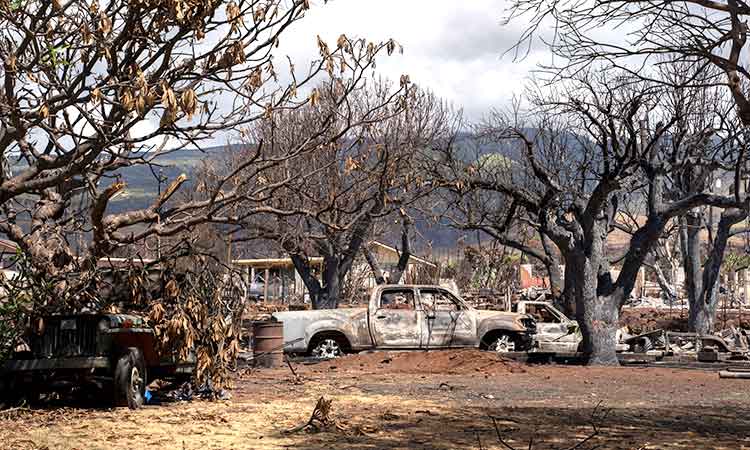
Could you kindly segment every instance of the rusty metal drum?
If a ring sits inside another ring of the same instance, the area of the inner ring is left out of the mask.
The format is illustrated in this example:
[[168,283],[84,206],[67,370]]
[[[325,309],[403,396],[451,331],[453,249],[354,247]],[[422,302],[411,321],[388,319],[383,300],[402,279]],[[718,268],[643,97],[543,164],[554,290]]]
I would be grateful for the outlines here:
[[273,321],[258,321],[252,323],[252,329],[253,337],[252,344],[254,361],[256,366],[269,368],[281,366],[284,362],[283,348],[284,344],[283,327],[283,322]]

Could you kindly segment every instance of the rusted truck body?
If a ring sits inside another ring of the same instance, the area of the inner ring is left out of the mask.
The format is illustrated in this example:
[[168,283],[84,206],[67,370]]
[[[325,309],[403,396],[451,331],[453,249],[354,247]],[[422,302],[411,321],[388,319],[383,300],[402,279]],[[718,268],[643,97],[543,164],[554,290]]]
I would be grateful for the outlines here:
[[536,331],[536,323],[530,315],[509,312],[476,310],[446,288],[430,285],[384,285],[374,288],[367,308],[345,308],[330,310],[277,312],[272,315],[284,324],[285,352],[308,354],[320,357],[334,357],[343,353],[374,349],[418,349],[467,347],[501,351],[523,351],[531,348],[532,338]]
[[145,387],[151,379],[164,377],[187,378],[192,372],[196,361],[193,355],[184,361],[172,356],[158,355],[154,332],[140,316],[124,314],[74,314],[42,317],[34,320],[24,340],[26,344],[15,352],[10,359],[0,363],[0,401],[14,401],[19,395],[28,398],[42,392],[63,389],[76,385],[89,385],[112,393],[115,404],[138,409],[144,402]]

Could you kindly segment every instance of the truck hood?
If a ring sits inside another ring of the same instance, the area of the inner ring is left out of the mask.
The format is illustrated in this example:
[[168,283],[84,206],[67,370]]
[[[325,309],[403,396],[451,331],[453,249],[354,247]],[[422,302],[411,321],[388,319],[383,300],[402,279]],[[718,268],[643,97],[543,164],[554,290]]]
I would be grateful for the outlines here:
[[488,318],[497,319],[514,320],[524,318],[530,318],[530,315],[504,311],[482,310],[476,310],[477,316],[480,319],[490,319]]
[[110,328],[143,328],[147,326],[145,318],[141,316],[132,314],[93,313],[80,313],[76,314],[63,314],[45,315],[40,318],[46,322],[58,322],[62,320],[71,319],[93,320],[104,319],[108,319]]
[[536,322],[533,317],[527,314],[523,314],[511,312],[501,311],[477,310],[476,313],[478,323],[503,323],[512,328],[520,331],[525,330],[532,333],[536,331]]

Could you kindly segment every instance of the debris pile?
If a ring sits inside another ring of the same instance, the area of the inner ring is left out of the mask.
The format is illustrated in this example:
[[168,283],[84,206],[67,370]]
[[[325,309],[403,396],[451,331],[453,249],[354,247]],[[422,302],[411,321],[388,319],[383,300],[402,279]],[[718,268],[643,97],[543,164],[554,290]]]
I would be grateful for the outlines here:
[[677,354],[693,352],[699,353],[699,360],[701,360],[700,353],[729,354],[735,359],[748,359],[748,331],[732,327],[710,335],[705,335],[689,332],[676,332],[659,329],[626,338],[623,342],[629,346],[630,350],[639,353],[654,351],[659,351],[669,354]]
[[323,372],[348,372],[428,374],[438,373],[455,375],[478,374],[491,375],[511,373],[521,373],[527,371],[522,364],[502,357],[494,353],[472,349],[388,352],[381,351],[361,353],[356,355],[349,355],[315,365],[312,370]]
[[321,396],[318,400],[310,417],[307,422],[291,429],[283,431],[288,434],[296,433],[302,431],[310,433],[331,432],[338,432],[350,435],[363,435],[377,431],[373,429],[366,429],[360,426],[351,426],[340,420],[335,419],[331,413],[332,400],[327,399]]
[[626,308],[655,308],[659,309],[680,308],[687,307],[687,301],[684,299],[678,299],[674,301],[670,301],[667,297],[660,297],[642,296],[640,297],[630,297],[625,305]]

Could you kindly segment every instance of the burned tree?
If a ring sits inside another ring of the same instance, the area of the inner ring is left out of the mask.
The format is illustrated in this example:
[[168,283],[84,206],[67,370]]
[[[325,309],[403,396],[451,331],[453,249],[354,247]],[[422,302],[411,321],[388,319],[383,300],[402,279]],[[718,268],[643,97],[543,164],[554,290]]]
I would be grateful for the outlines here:
[[[685,271],[685,284],[690,311],[688,323],[689,330],[704,333],[713,332],[718,300],[718,285],[720,268],[734,227],[748,216],[748,197],[742,186],[745,177],[746,155],[746,143],[741,122],[734,113],[732,102],[720,87],[710,87],[720,76],[716,71],[705,70],[701,73],[693,73],[685,63],[671,62],[660,69],[661,78],[672,84],[683,86],[688,78],[706,87],[686,87],[668,90],[664,98],[664,108],[679,118],[662,143],[662,151],[669,157],[671,174],[665,187],[666,195],[676,198],[707,192],[723,193],[734,200],[735,204],[728,208],[721,209],[717,227],[713,229],[713,208],[701,207],[692,209],[676,220],[679,232],[680,251]],[[725,191],[717,187],[717,182],[724,180],[729,188]],[[708,243],[705,257],[702,250],[704,241]],[[708,240],[701,238],[705,229]]]
[[[319,103],[319,89],[335,90],[334,102],[345,104],[350,93],[359,88],[380,54],[394,52],[395,41],[377,43],[341,35],[331,47],[320,39],[321,56],[302,69],[277,59],[278,43],[309,10],[309,1],[204,1],[106,2],[70,1],[0,2],[0,86],[0,208],[0,231],[20,246],[24,267],[22,317],[65,312],[125,310],[145,315],[161,340],[177,353],[195,350],[198,356],[197,377],[226,383],[225,371],[237,353],[238,321],[242,312],[236,300],[226,301],[220,294],[232,285],[221,270],[207,270],[207,258],[182,245],[197,227],[210,223],[223,233],[246,222],[249,216],[272,213],[287,216],[299,211],[267,203],[283,186],[301,180],[312,171],[301,163],[297,172],[278,177],[284,166],[317,150],[303,142],[272,152],[261,142],[251,147],[228,146],[222,151],[236,160],[232,170],[211,178],[191,180],[185,175],[153,181],[165,185],[144,207],[117,211],[113,201],[128,190],[122,171],[141,165],[156,174],[163,158],[178,150],[193,149],[197,152],[217,140],[236,141],[259,121]],[[153,255],[135,252],[135,270],[122,270],[123,283],[116,285],[104,275],[99,261],[152,238],[165,239],[152,265],[162,271],[159,281],[138,276],[139,260]],[[325,134],[347,115],[323,116],[308,129],[310,135]],[[180,256],[190,256],[187,268],[168,270]],[[4,320],[15,312],[0,311]]]
[[[288,186],[283,194],[274,199],[274,204],[299,211],[294,217],[271,213],[265,223],[255,222],[250,228],[258,231],[261,237],[275,240],[291,257],[309,292],[315,308],[335,308],[339,304],[341,287],[356,257],[370,239],[373,226],[410,202],[420,193],[421,178],[411,170],[415,151],[429,145],[444,134],[446,113],[443,105],[431,94],[410,85],[407,77],[402,77],[400,88],[393,89],[388,82],[374,81],[345,103],[333,102],[335,92],[322,91],[317,104],[266,123],[258,130],[258,138],[273,149],[301,145],[315,149],[305,158],[289,165],[287,169],[293,173],[308,169],[312,173],[296,187]],[[327,114],[337,117],[337,125],[325,136],[310,134],[310,123],[315,123]],[[315,255],[323,258],[321,273],[317,274],[310,261]],[[349,127],[351,120],[338,120],[350,116],[359,118],[358,125]]]
[[[663,93],[655,86],[623,77],[607,78],[590,71],[560,86],[556,94],[538,96],[529,122],[524,122],[519,110],[508,114],[496,113],[484,127],[487,135],[504,144],[517,144],[515,153],[500,153],[506,162],[489,167],[478,162],[462,161],[453,150],[445,150],[441,160],[451,169],[444,169],[440,177],[442,186],[454,195],[457,202],[463,202],[463,225],[488,229],[495,235],[525,245],[518,230],[530,229],[550,239],[566,263],[566,282],[571,284],[576,304],[576,316],[584,335],[583,348],[591,364],[616,364],[615,337],[620,308],[630,295],[641,266],[658,241],[670,220],[694,208],[708,204],[729,208],[741,206],[735,198],[703,192],[691,192],[671,198],[666,195],[665,184],[673,161],[661,144],[680,118],[659,108]],[[623,255],[615,258],[608,253],[607,236],[614,226],[621,204],[639,191],[643,193],[644,221],[637,227]],[[665,115],[652,128],[639,118],[657,111]],[[622,268],[616,278],[612,276],[610,258],[619,260]]]
[[[159,158],[181,148],[197,148],[231,130],[241,131],[256,121],[316,102],[317,91],[311,90],[310,81],[340,88],[339,102],[351,92],[379,53],[395,49],[395,42],[371,43],[340,36],[336,46],[326,51],[305,70],[279,67],[275,49],[280,39],[309,9],[309,1],[147,2],[87,2],[74,0],[0,4],[0,48],[2,91],[0,98],[0,205],[3,209],[0,231],[18,244],[36,271],[55,283],[56,294],[50,302],[77,308],[86,296],[80,291],[93,288],[86,275],[95,272],[97,259],[152,236],[173,236],[201,223],[231,223],[264,209],[262,203],[283,181],[271,186],[258,183],[261,174],[310,149],[295,146],[270,158],[262,151],[247,154],[240,167],[254,171],[255,176],[237,182],[237,172],[229,173],[200,198],[178,202],[175,195],[188,181],[184,175],[167,181],[166,188],[147,208],[112,213],[110,202],[128,188],[120,176],[122,168],[158,164]],[[333,118],[319,121],[310,133],[325,132]],[[248,198],[241,215],[230,207]],[[289,83],[278,82],[280,71],[288,72]],[[68,239],[74,233],[85,236],[75,245]],[[79,273],[78,281],[65,274]]]
[[[658,83],[669,82],[644,69],[651,65],[665,64],[664,55],[690,69],[690,73],[697,73],[712,65],[724,74],[721,84],[728,88],[743,126],[750,125],[750,101],[747,88],[750,81],[750,73],[747,69],[747,20],[750,15],[750,6],[740,0],[713,1],[697,0],[674,1],[666,0],[595,0],[590,2],[535,0],[512,2],[508,21],[524,21],[529,24],[513,49],[517,57],[523,57],[535,39],[541,38],[542,23],[554,22],[555,38],[546,40],[555,54],[562,56],[562,65],[549,68],[556,73],[573,73],[596,62],[619,68],[643,79]],[[683,79],[681,86],[701,86],[701,80]],[[625,35],[605,32],[614,29],[629,30]]]

